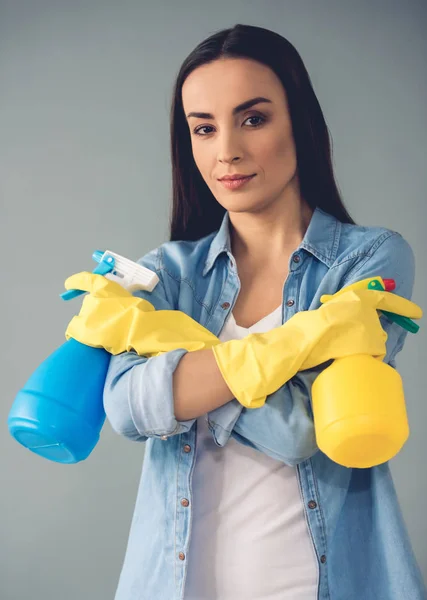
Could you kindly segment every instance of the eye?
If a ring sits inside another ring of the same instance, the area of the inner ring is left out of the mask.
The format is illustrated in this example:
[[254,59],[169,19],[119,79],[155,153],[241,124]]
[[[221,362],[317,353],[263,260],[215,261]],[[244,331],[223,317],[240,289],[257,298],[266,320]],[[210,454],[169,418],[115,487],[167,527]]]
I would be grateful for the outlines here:
[[266,121],[267,120],[263,117],[259,115],[255,115],[248,117],[245,121],[245,122],[249,120],[256,119],[254,120],[258,119],[260,121],[257,123],[253,124],[253,128],[260,126],[260,125]]
[[198,133],[202,130],[207,129],[212,129],[212,126],[199,126],[201,127],[197,127],[194,131],[194,134],[202,136],[207,135],[209,135],[206,133]]

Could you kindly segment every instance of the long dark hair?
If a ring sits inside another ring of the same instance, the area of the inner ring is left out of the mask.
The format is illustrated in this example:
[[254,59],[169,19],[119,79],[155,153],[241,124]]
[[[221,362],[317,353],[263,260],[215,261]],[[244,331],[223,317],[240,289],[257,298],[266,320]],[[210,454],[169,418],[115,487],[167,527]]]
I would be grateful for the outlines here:
[[268,66],[280,80],[286,92],[296,148],[298,171],[301,195],[312,209],[319,207],[342,222],[354,223],[343,203],[334,178],[329,133],[323,114],[302,59],[292,44],[279,34],[260,27],[238,24],[232,28],[221,30],[200,43],[183,62],[175,82],[171,110],[171,145],[173,200],[170,221],[170,240],[197,240],[217,230],[220,226],[225,210],[215,198],[200,174],[192,155],[191,141],[182,103],[182,87],[189,74],[198,67],[221,58],[249,58]]

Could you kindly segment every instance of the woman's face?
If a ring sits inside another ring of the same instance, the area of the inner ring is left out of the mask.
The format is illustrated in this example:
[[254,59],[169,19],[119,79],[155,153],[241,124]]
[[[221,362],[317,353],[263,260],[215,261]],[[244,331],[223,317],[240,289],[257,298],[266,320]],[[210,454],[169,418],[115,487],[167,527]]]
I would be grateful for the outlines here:
[[[204,180],[219,203],[227,210],[236,212],[243,211],[255,211],[282,200],[286,190],[293,186],[298,189],[297,165],[295,147],[285,91],[280,81],[272,70],[258,62],[247,59],[221,59],[197,68],[185,80],[182,91],[183,106],[190,132],[193,155],[197,166]],[[234,174],[255,175],[243,185],[232,188],[225,186],[219,179],[226,175]],[[258,98],[264,99],[242,108],[238,106]]]

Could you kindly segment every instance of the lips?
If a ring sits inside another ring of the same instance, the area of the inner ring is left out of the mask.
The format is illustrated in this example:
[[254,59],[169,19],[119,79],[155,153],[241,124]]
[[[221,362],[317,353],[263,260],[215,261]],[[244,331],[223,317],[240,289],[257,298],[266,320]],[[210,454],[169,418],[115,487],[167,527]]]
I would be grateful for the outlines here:
[[219,180],[224,187],[229,190],[235,190],[240,188],[244,186],[250,182],[256,175],[251,175],[249,176],[236,176],[232,178],[223,178]]
[[245,175],[243,174],[236,174],[232,175],[226,175],[218,180],[223,181],[231,181],[245,179],[249,178],[254,176],[254,174]]

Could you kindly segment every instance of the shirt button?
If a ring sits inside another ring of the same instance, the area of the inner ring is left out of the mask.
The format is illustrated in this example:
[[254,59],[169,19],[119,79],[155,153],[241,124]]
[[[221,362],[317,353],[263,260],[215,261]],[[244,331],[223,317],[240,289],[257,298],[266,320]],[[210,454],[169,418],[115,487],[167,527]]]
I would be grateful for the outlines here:
[[300,262],[300,257],[297,253],[295,256],[294,254],[293,261],[293,262],[298,263]]
[[191,446],[187,444],[183,447],[184,452],[189,453],[191,450]]
[[295,301],[291,299],[292,300],[289,300],[286,302],[287,306],[291,307],[292,306],[295,304]]
[[230,303],[229,302],[225,302],[220,306],[224,309],[226,309],[230,307]]
[[168,436],[167,435],[164,435],[160,436],[160,439],[163,440],[167,440],[168,438]]
[[179,559],[183,561],[184,559],[185,561],[185,554],[182,552],[180,552],[178,556],[179,556]]
[[326,561],[326,555],[322,555],[320,558],[321,563],[324,564]]
[[317,503],[313,500],[310,500],[308,503],[308,507],[311,509],[315,509],[317,507]]
[[181,505],[185,507],[188,507],[189,505],[189,500],[185,498],[184,497],[181,501]]

